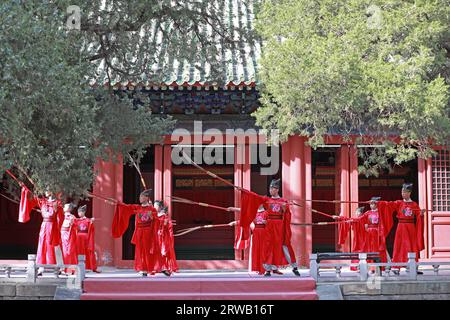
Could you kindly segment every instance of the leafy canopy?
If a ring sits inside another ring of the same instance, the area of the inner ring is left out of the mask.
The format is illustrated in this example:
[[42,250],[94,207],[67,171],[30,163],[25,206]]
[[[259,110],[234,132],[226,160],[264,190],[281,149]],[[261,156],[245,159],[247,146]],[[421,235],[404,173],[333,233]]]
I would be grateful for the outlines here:
[[[99,157],[106,160],[120,155],[127,162],[129,153],[134,151],[138,162],[149,142],[155,142],[172,129],[174,122],[171,118],[152,114],[143,95],[139,104],[134,103],[127,93],[119,94],[103,84],[145,80],[160,82],[164,81],[165,59],[160,58],[161,40],[176,59],[192,61],[205,60],[211,61],[210,80],[215,81],[222,73],[217,46],[236,46],[232,33],[223,20],[221,8],[225,5],[225,0],[207,1],[140,1],[92,0],[24,1],[17,0],[0,2],[0,143],[0,170],[12,169],[19,178],[39,193],[48,188],[55,192],[62,192],[67,196],[78,196],[84,194],[91,186],[95,174],[93,167]],[[78,6],[80,15],[68,8],[72,5]],[[156,31],[161,32],[156,42],[152,36]],[[155,62],[160,64],[160,69],[151,68]]]
[[[432,145],[448,145],[450,141],[450,110],[449,95],[450,73],[450,0],[414,0],[404,1],[382,0],[350,0],[340,1],[281,0],[277,1],[265,1],[257,18],[256,27],[264,42],[263,53],[261,60],[262,106],[255,113],[257,124],[266,129],[278,128],[284,141],[289,135],[298,134],[310,137],[309,143],[314,147],[322,143],[327,134],[341,134],[347,139],[369,135],[372,144],[384,144],[385,148],[378,149],[365,155],[364,167],[360,168],[365,173],[376,165],[383,167],[388,163],[385,159],[393,159],[397,163],[432,155]],[[393,141],[392,136],[398,136],[397,140]]]

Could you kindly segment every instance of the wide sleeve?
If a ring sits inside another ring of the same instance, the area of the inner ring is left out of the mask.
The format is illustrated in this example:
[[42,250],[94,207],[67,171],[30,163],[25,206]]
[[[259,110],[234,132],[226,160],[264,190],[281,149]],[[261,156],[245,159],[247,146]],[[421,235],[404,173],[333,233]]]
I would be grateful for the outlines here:
[[57,207],[55,215],[55,217],[53,220],[52,232],[51,239],[51,244],[55,246],[57,246],[61,244],[61,228],[64,221],[64,213],[61,201],[57,201]]
[[291,224],[292,215],[290,209],[289,205],[290,204],[286,203],[286,210],[284,216],[284,235],[283,244],[286,245],[290,244],[292,235]]
[[378,207],[378,212],[380,216],[380,222],[382,226],[384,239],[385,238],[389,235],[389,234],[394,224],[393,214],[397,209],[397,203],[393,202],[379,201],[377,205]]
[[122,236],[128,228],[129,222],[131,215],[135,214],[135,206],[133,205],[129,205],[121,203],[117,203],[115,209],[112,226],[112,234],[114,238],[118,238]]
[[255,193],[244,189],[241,193],[241,210],[240,225],[244,230],[244,239],[248,239],[250,232],[249,234],[250,223],[252,223],[255,218],[258,211],[259,206],[265,202],[266,198]]
[[91,221],[90,221],[88,229],[88,249],[92,251],[96,250],[95,249],[95,230],[94,223]]
[[414,210],[414,211],[416,218],[416,225],[415,223],[416,231],[416,237],[418,249],[420,251],[424,250],[425,246],[424,245],[424,229],[423,231],[424,226],[423,221],[423,217],[421,216],[421,212],[420,208],[416,203]]
[[39,204],[37,199],[33,194],[26,186],[22,186],[21,194],[21,198],[19,208],[19,214],[18,221],[22,223],[27,223],[30,219],[30,214],[33,208],[35,208]]
[[237,221],[236,228],[237,231],[235,237],[234,249],[238,250],[242,250],[248,248],[250,244],[250,238],[244,238],[243,231],[244,233],[244,229],[241,227],[240,222],[241,221]]
[[240,228],[242,228],[241,234],[242,236],[242,240],[246,240],[249,239],[250,233],[250,225],[256,217],[257,211],[261,204],[262,204],[266,201],[266,197],[261,196],[253,192],[246,190],[242,190],[241,195],[241,207],[240,224]]
[[354,235],[352,252],[358,252],[363,251],[365,250],[365,246],[366,234],[365,225],[367,222],[368,212],[367,212],[362,215],[358,217],[353,218],[352,221],[352,228]]
[[351,224],[347,221],[350,220],[344,217],[340,216],[338,218],[338,244],[341,245],[345,244],[345,242],[348,236],[350,230]]

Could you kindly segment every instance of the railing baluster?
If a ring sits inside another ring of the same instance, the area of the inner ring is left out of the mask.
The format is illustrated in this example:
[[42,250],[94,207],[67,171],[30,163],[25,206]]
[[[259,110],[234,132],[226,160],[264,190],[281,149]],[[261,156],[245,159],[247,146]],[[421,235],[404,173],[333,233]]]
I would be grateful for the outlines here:
[[317,261],[317,254],[311,254],[310,257],[310,271],[311,277],[317,281],[319,276],[319,269]]
[[435,277],[436,276],[438,276],[439,270],[439,265],[437,264],[433,264],[433,269]]
[[29,255],[28,256],[27,275],[27,282],[30,282],[35,283],[36,281],[37,274],[36,265],[36,255],[31,254]]
[[342,266],[336,266],[335,269],[336,276],[337,278],[341,278],[341,272]]

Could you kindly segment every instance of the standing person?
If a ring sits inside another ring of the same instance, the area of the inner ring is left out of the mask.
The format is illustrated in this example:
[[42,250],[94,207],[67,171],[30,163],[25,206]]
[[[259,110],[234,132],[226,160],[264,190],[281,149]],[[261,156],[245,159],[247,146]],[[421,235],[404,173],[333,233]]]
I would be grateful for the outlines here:
[[250,247],[251,267],[251,271],[256,271],[259,275],[263,275],[266,272],[263,266],[263,262],[265,251],[266,232],[267,216],[267,211],[264,210],[264,207],[261,206],[258,210],[258,212],[254,221],[251,225],[252,231],[251,242]]
[[159,261],[158,265],[164,275],[169,276],[174,272],[178,272],[178,267],[174,247],[174,237],[172,221],[168,212],[168,208],[163,205],[165,204],[161,201],[155,201],[155,208],[157,211],[158,234],[159,252]]
[[[60,225],[64,217],[61,202],[49,191],[45,191],[45,197],[37,197],[23,184],[21,184],[22,189],[21,194],[21,198],[19,210],[19,222],[24,223],[28,222],[30,219],[30,214],[33,208],[39,207],[40,209],[43,220],[40,228],[37,252],[36,261],[37,264],[56,264],[57,262],[55,252],[55,247],[59,246],[61,242],[60,233]],[[40,267],[37,274],[42,276],[44,268]]]
[[278,274],[283,274],[278,271],[278,266],[286,265],[285,261],[291,266],[294,274],[300,276],[294,252],[291,243],[291,228],[290,224],[291,220],[291,214],[288,202],[279,196],[280,180],[272,180],[269,190],[271,197],[267,199],[264,205],[267,212],[266,237],[265,240],[265,253],[263,259],[263,266],[266,271],[264,275],[267,276],[271,276],[271,272]]
[[157,219],[157,213],[150,200],[151,190],[147,189],[140,194],[139,200],[140,204],[127,204],[120,202],[116,203],[116,206],[113,221],[112,229],[113,237],[118,238],[127,230],[130,217],[135,214],[135,230],[131,242],[136,245],[135,254],[135,270],[139,272],[142,276],[146,276],[150,273],[154,275],[157,268],[158,256],[157,248],[158,240],[155,219]]
[[[424,248],[423,227],[423,223],[422,219],[424,212],[417,203],[411,200],[411,195],[413,186],[412,182],[403,184],[401,192],[402,200],[385,202],[380,200],[380,204],[386,204],[390,214],[390,220],[386,222],[389,229],[393,224],[393,215],[395,212],[398,219],[398,225],[395,236],[392,262],[396,263],[407,262],[408,260],[407,254],[410,252],[416,253],[416,261],[418,261],[420,253]],[[394,272],[398,274],[400,270],[394,270]],[[418,271],[418,275],[423,273]]]
[[85,215],[87,210],[87,206],[83,205],[77,209],[79,218],[77,218],[75,222],[76,228],[77,255],[84,255],[86,258],[86,269],[88,269],[98,273],[96,260],[95,253],[95,245],[94,241],[95,237],[95,231],[94,224],[95,218],[88,219]]
[[[378,205],[381,198],[379,197],[372,197],[370,201],[370,210],[363,213],[361,209],[357,211],[362,212],[355,218],[347,220],[352,223],[352,228],[356,225],[359,227],[354,229],[354,235],[356,240],[362,245],[358,249],[362,251],[352,251],[355,252],[378,252],[382,263],[387,262],[386,239],[390,230],[390,212],[386,209],[386,205],[382,204]],[[342,235],[345,241],[346,235]]]
[[366,231],[365,252],[378,252],[382,263],[387,263],[386,244],[386,238],[388,234],[385,230],[390,230],[385,226],[386,218],[386,211],[384,207],[378,207],[378,202],[382,198],[378,197],[372,197],[370,203],[370,210],[364,213],[361,219],[363,224]]
[[[64,218],[61,229],[61,247],[63,258],[64,264],[69,264],[74,265],[78,264],[77,254],[76,239],[76,230],[75,223],[76,217],[72,213],[74,206],[72,203],[66,203],[64,206]],[[73,275],[75,271],[73,268],[66,268],[66,272],[70,271]]]
[[249,237],[249,231],[250,225],[256,216],[258,207],[262,204],[267,213],[266,236],[265,240],[263,260],[263,266],[265,270],[264,276],[271,276],[271,272],[278,274],[283,274],[277,269],[282,266],[290,265],[294,274],[300,277],[294,251],[291,244],[291,214],[288,201],[279,196],[280,180],[272,180],[269,189],[270,197],[262,196],[247,190],[242,189],[242,209],[230,207],[228,211],[241,211],[240,228],[240,242],[246,241]]
[[[358,253],[365,252],[366,238],[366,230],[363,223],[361,219],[364,214],[364,207],[360,207],[355,210],[354,218],[347,219],[342,216],[333,216],[334,219],[343,221],[346,220],[346,223],[339,223],[338,228],[339,235],[338,240],[338,245],[343,245],[345,242],[351,227],[353,234],[353,238],[351,252]],[[358,268],[352,266],[349,270],[356,271]],[[360,260],[351,260],[351,263],[358,263]]]

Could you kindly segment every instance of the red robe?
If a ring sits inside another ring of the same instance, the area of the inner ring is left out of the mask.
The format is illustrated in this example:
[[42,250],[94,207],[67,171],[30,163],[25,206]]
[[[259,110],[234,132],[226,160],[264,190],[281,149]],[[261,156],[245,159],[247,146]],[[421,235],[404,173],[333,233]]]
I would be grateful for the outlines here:
[[291,230],[290,226],[291,220],[291,214],[287,200],[280,198],[275,199],[265,196],[261,196],[253,192],[246,190],[242,190],[241,195],[241,207],[240,228],[239,236],[235,242],[235,246],[249,239],[251,222],[255,219],[259,207],[263,205],[267,212],[268,218],[266,228],[265,251],[263,261],[264,264],[269,264],[279,266],[284,266],[288,264],[283,251],[283,245],[288,248],[290,259],[292,263],[296,262],[294,251],[291,244]]
[[257,213],[257,215],[254,221],[255,228],[253,230],[251,240],[251,271],[256,271],[260,273],[264,273],[263,261],[264,253],[265,253],[264,248],[265,243],[266,239],[266,229],[265,231],[266,224],[262,221],[267,219],[267,211],[262,211]]
[[113,237],[117,238],[123,235],[128,227],[130,215],[136,215],[135,224],[135,228],[131,243],[136,245],[135,254],[135,270],[147,272],[156,272],[159,267],[158,264],[158,245],[157,228],[158,224],[154,222],[157,214],[154,206],[130,205],[122,203],[118,203],[115,210],[112,228]]
[[[378,209],[374,211],[371,210],[367,211],[361,216],[355,219],[360,226],[364,229],[364,233],[359,235],[359,237],[364,238],[364,246],[362,252],[377,252],[380,254],[381,262],[387,262],[386,247],[386,238],[388,234],[385,230],[384,216],[383,209]],[[365,229],[365,225],[367,225],[367,229]]]
[[[361,223],[361,219],[363,215],[355,218],[347,219],[341,216],[338,218],[343,222],[338,224],[338,229],[339,235],[338,240],[338,244],[343,245],[347,239],[350,229],[353,231],[353,239],[351,252],[359,253],[360,252],[364,252],[365,248],[365,231],[364,224]],[[351,220],[351,222],[346,222],[346,220]]]
[[[393,225],[392,215],[384,201],[379,201],[377,205],[378,208],[375,214],[371,210],[367,211],[361,216],[351,219],[351,227],[354,233],[354,239],[352,248],[352,252],[380,252],[381,262],[387,262],[386,249],[386,239]],[[339,224],[339,244],[344,244],[350,228],[350,223],[343,222]],[[358,263],[359,260],[352,260],[352,263]],[[365,224],[368,224],[368,230],[365,229]],[[351,270],[356,270],[356,267],[351,267]],[[340,216],[340,220],[344,220],[346,219]]]
[[[60,226],[63,220],[63,212],[60,200],[48,200],[49,199],[35,197],[29,189],[24,186],[22,186],[21,197],[19,211],[19,222],[25,223],[30,220],[30,214],[33,208],[38,207],[40,208],[43,219],[39,234],[36,264],[56,264],[56,259],[54,247],[59,245],[61,243],[60,232]],[[55,213],[53,205],[56,201],[58,208]]]
[[74,224],[76,217],[69,213],[65,213],[64,220],[62,224],[61,233],[61,248],[63,259],[64,264],[77,264],[78,262],[77,256],[76,237],[76,228]]
[[166,270],[170,272],[178,272],[178,266],[176,260],[174,245],[174,238],[172,221],[167,214],[165,214],[157,217],[158,229],[158,240],[160,252],[158,265],[160,270],[156,271]]
[[95,231],[94,225],[89,218],[83,217],[85,218],[79,218],[75,220],[76,232],[77,251],[77,255],[85,255],[86,259],[86,269],[95,271],[97,268],[95,253],[95,243],[94,245]]
[[283,244],[288,247],[291,262],[296,262],[295,256],[290,242],[291,238],[291,231],[290,227],[291,215],[287,201],[282,198],[275,199],[273,198],[265,197],[266,201],[263,205],[267,212],[267,216],[266,233],[263,263],[264,264],[279,266],[284,266],[288,264],[283,251]]
[[410,252],[416,252],[416,260],[418,261],[421,252],[424,248],[423,227],[423,223],[420,208],[417,203],[413,201],[407,202],[403,200],[398,200],[393,202],[388,202],[388,209],[391,214],[397,211],[397,217],[399,221],[395,236],[392,262],[398,263],[400,262],[408,262],[407,253]]
[[240,244],[240,246],[244,246],[249,243],[244,242],[250,239],[250,225],[256,217],[257,211],[261,204],[265,202],[268,197],[264,197],[250,191],[246,190],[241,190],[241,211],[239,223],[239,238],[236,242],[236,244]]

